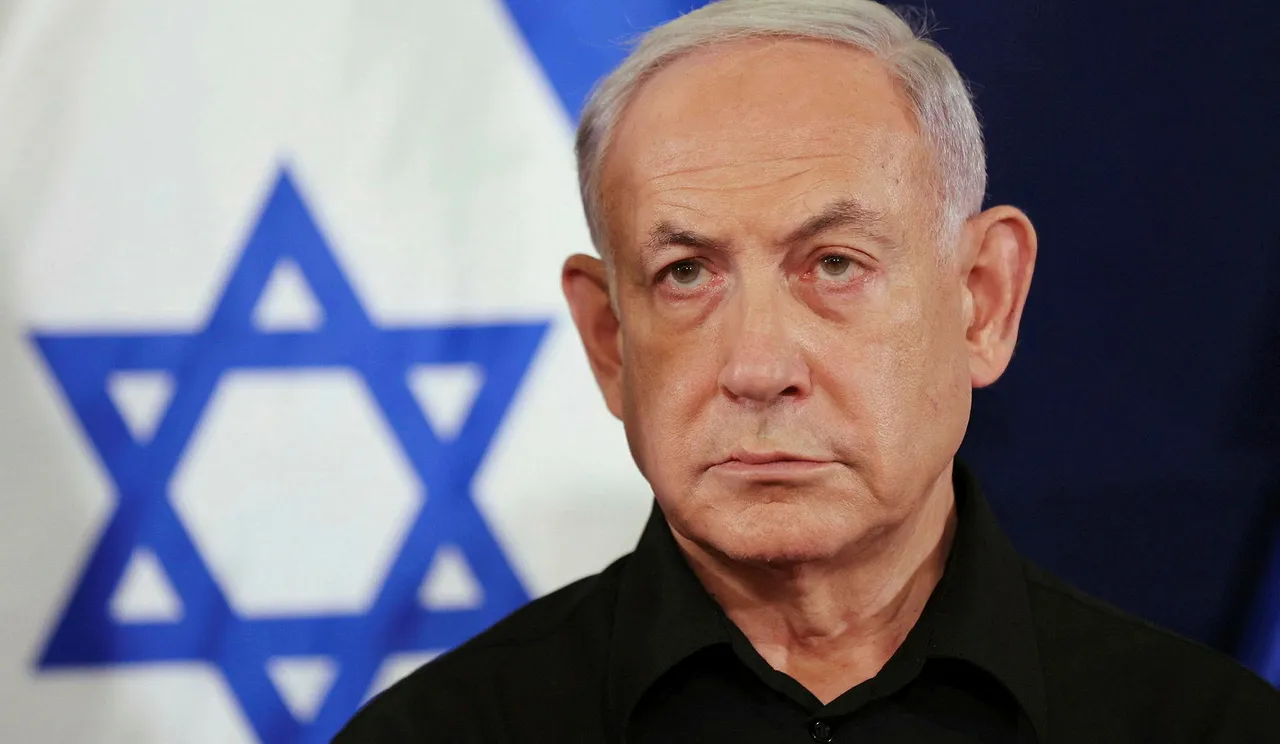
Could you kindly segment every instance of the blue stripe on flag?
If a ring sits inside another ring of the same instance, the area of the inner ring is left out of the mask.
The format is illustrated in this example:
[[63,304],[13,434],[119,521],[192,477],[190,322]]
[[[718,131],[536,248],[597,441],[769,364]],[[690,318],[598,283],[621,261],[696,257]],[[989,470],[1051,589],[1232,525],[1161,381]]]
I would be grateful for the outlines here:
[[596,0],[506,0],[506,5],[572,121],[576,122],[592,85],[622,61],[629,49],[629,43],[650,28],[705,4],[707,0],[618,0],[611,2]]
[[1243,663],[1274,685],[1280,686],[1280,534],[1276,534],[1268,565],[1262,573],[1263,582],[1256,598],[1254,610],[1239,656]]

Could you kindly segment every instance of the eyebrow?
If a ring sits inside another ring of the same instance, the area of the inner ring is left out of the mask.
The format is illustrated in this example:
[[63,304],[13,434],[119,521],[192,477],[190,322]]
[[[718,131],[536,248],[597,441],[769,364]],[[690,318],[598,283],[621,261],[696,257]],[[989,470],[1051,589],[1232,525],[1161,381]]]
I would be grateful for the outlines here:
[[883,212],[873,209],[854,199],[843,199],[832,202],[816,214],[809,218],[787,236],[785,243],[790,244],[802,242],[813,238],[827,231],[843,228],[854,228],[873,236],[878,236],[884,234],[885,216]]
[[[827,231],[844,228],[855,228],[873,237],[884,237],[885,217],[883,212],[873,209],[854,199],[845,198],[832,202],[791,231],[784,240],[785,244],[791,245],[809,240]],[[721,250],[725,248],[724,242],[698,233],[662,219],[652,227],[644,244],[647,251],[652,252],[667,246],[681,246],[702,250]]]
[[645,248],[652,253],[665,246],[681,246],[704,250],[717,250],[724,247],[722,242],[699,234],[693,231],[679,227],[669,221],[663,220],[653,226],[645,243]]

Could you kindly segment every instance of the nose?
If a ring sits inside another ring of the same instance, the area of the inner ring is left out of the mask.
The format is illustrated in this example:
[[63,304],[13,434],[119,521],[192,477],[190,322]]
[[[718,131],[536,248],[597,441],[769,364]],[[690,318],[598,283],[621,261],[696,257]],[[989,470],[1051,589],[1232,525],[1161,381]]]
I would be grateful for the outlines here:
[[728,309],[734,316],[724,325],[728,356],[719,377],[720,387],[731,400],[768,405],[787,399],[798,399],[807,395],[811,387],[810,371],[797,336],[799,330],[791,317],[790,298],[786,292],[774,287],[741,288]]

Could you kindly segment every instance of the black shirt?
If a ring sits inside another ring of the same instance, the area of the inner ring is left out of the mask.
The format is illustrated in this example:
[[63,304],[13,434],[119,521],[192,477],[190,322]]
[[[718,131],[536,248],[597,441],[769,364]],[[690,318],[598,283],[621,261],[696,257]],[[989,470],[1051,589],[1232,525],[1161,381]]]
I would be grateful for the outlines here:
[[1075,591],[1022,559],[1005,537],[967,469],[955,463],[957,527],[944,572],[915,627],[879,673],[824,705],[792,678],[769,667],[701,585],[687,565],[656,505],[636,550],[597,574],[536,600],[461,647],[429,663],[372,700],[337,737],[338,744],[406,742],[638,742],[851,742],[862,743],[1002,742],[1071,743],[1280,742],[1280,693],[1220,653],[1156,628]]

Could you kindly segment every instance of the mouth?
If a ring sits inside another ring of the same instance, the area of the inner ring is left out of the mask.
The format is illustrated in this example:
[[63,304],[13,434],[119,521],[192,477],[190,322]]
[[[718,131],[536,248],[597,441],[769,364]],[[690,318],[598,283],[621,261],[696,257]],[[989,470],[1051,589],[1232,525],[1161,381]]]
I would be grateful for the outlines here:
[[761,452],[737,451],[726,459],[712,466],[709,470],[725,475],[752,478],[792,478],[812,475],[835,466],[832,460],[785,452]]

